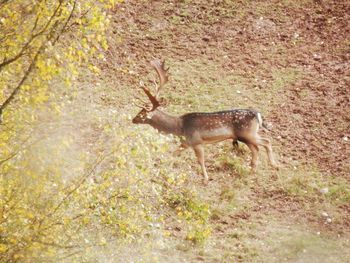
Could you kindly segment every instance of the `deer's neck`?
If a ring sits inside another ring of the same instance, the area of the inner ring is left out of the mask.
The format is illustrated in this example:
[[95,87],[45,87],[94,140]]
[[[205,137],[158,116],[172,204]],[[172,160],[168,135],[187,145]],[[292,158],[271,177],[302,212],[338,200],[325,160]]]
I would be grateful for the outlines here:
[[182,119],[178,117],[174,116],[172,116],[166,113],[159,110],[156,110],[151,118],[148,123],[149,124],[156,129],[162,132],[169,134],[173,134],[178,136],[182,136],[183,135],[182,126]]

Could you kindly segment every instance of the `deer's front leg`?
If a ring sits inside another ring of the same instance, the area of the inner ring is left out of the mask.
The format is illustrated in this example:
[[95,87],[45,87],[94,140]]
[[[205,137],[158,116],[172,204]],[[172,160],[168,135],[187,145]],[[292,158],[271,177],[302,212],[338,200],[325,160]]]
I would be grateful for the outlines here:
[[183,151],[189,147],[189,145],[184,142],[186,141],[181,141],[181,143],[179,147],[174,151],[174,155],[177,156]]
[[198,161],[201,166],[204,178],[204,183],[207,184],[208,182],[208,177],[204,161],[204,150],[202,145],[195,145],[197,146],[193,146],[193,148],[194,150]]

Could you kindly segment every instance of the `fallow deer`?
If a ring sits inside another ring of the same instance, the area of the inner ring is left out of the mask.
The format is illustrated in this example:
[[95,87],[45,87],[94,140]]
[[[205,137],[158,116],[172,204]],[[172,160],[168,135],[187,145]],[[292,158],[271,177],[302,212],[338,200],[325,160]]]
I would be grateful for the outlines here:
[[258,134],[259,128],[267,128],[264,124],[260,113],[251,109],[235,109],[223,111],[204,113],[206,112],[198,112],[188,113],[181,116],[172,116],[159,109],[163,102],[159,98],[159,94],[161,89],[168,80],[168,70],[164,66],[164,61],[156,60],[150,62],[156,71],[159,78],[159,85],[156,86],[156,92],[153,96],[149,89],[141,85],[142,89],[149,99],[151,104],[143,101],[144,105],[136,105],[142,108],[140,112],[131,120],[135,124],[147,124],[163,133],[176,135],[181,137],[181,144],[179,148],[176,152],[178,153],[189,147],[193,148],[203,173],[205,183],[208,183],[208,177],[205,165],[203,144],[207,144],[214,143],[225,140],[233,140],[233,146],[239,141],[245,143],[249,148],[252,154],[251,166],[252,172],[255,172],[258,155],[259,146],[263,146],[266,150],[268,155],[270,165],[277,168],[273,155],[270,141],[271,140]]

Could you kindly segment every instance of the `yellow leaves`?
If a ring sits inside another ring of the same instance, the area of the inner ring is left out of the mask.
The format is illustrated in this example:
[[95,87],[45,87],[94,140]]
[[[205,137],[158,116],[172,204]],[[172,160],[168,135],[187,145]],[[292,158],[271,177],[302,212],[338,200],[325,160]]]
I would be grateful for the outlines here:
[[171,232],[169,231],[164,231],[163,234],[165,237],[170,237],[171,236]]
[[[42,104],[48,101],[52,90],[41,87],[58,80],[57,75],[62,75],[61,81],[65,83],[67,87],[71,86],[71,82],[79,73],[78,66],[85,66],[92,57],[96,56],[103,58],[100,51],[107,48],[105,33],[109,20],[102,5],[96,5],[95,1],[89,0],[85,1],[77,0],[74,18],[76,23],[82,27],[69,27],[60,37],[58,44],[54,44],[54,38],[48,39],[50,32],[61,34],[60,30],[68,18],[73,7],[72,1],[63,2],[55,16],[50,23],[49,20],[58,6],[58,1],[41,1],[34,4],[29,0],[22,1],[10,1],[0,8],[0,36],[1,40],[0,47],[0,61],[20,55],[18,59],[1,69],[3,74],[0,83],[0,87],[7,87],[10,92],[14,85],[20,81],[40,46],[45,46],[37,61],[33,72],[20,89],[23,93],[22,98],[17,104],[31,105],[35,108],[37,104]],[[0,90],[0,100],[5,101],[9,91]],[[100,70],[93,65],[89,69],[98,74]],[[20,106],[16,111],[21,112]],[[102,2],[110,4],[108,0]],[[25,56],[20,56],[22,51]],[[39,83],[32,83],[39,80]],[[55,24],[59,27],[54,28]]]
[[84,49],[88,50],[90,47],[88,43],[87,38],[83,38],[81,44]]
[[58,104],[56,103],[52,105],[53,110],[57,113],[59,114],[63,111],[61,111],[61,106]]
[[99,242],[99,245],[104,246],[108,243],[107,242],[105,238],[103,237],[102,237]]
[[36,104],[40,104],[46,102],[48,99],[48,95],[44,93],[39,93],[34,97],[32,99],[32,103]]
[[14,238],[8,238],[8,242],[12,245],[14,245],[18,243],[18,240]]
[[64,225],[67,225],[71,223],[72,221],[72,219],[68,217],[63,217],[63,221],[62,219]]
[[14,253],[13,259],[16,260],[16,261],[24,258],[24,255],[22,254],[16,253],[15,255]]
[[90,218],[86,216],[84,217],[83,217],[82,221],[84,225],[88,225],[90,222]]
[[173,184],[175,182],[174,178],[170,177],[169,178],[168,176],[167,181],[169,184]]
[[65,59],[71,62],[71,61],[75,61],[75,51],[72,47],[68,47],[64,52],[63,50],[63,53],[65,57]]
[[93,45],[90,49],[89,55],[92,56],[94,56],[96,54],[97,50]]
[[38,71],[37,73],[39,78],[40,78],[44,81],[46,81],[50,80],[56,75],[60,73],[60,69],[58,67],[52,59],[48,58],[41,57],[37,62],[36,64]]
[[3,17],[0,19],[0,23],[4,26],[6,26],[7,19]]
[[101,40],[101,45],[104,50],[107,50],[108,48],[107,40],[105,39],[104,38],[102,42]]
[[55,248],[51,247],[45,247],[41,249],[46,249],[46,251],[47,255],[53,257],[55,256],[57,252]]
[[96,66],[91,64],[89,64],[88,67],[93,73],[98,74],[100,73],[100,69]]
[[211,233],[211,229],[208,227],[203,227],[197,226],[193,228],[195,229],[190,230],[186,236],[186,240],[188,240],[194,243],[195,244],[203,244],[209,237]]
[[33,213],[31,212],[27,212],[26,216],[27,216],[28,219],[34,219],[35,217]]
[[[77,30],[61,37],[58,45],[48,47],[39,57],[33,72],[22,87],[19,94],[22,96],[4,116],[14,133],[9,130],[0,133],[1,158],[19,149],[19,156],[0,167],[0,174],[6,173],[12,184],[0,182],[1,190],[4,185],[13,190],[15,208],[8,211],[2,219],[6,221],[6,236],[15,237],[12,242],[20,242],[19,255],[29,253],[27,248],[32,248],[36,255],[41,255],[47,261],[53,261],[56,251],[34,242],[33,237],[48,243],[80,245],[86,234],[92,245],[105,245],[107,241],[88,234],[93,229],[98,229],[122,240],[132,240],[149,230],[150,223],[158,222],[160,226],[152,226],[161,230],[166,222],[173,219],[173,206],[161,201],[170,193],[182,196],[185,177],[173,171],[173,164],[166,153],[169,149],[169,140],[152,132],[143,131],[138,138],[134,129],[116,126],[113,122],[116,118],[125,119],[117,110],[113,114],[112,125],[106,125],[100,120],[96,121],[96,129],[89,127],[89,123],[76,133],[75,141],[66,140],[55,136],[70,132],[78,126],[62,126],[55,130],[55,121],[62,120],[54,112],[60,113],[64,109],[60,100],[64,100],[77,90],[73,87],[68,90],[75,78],[84,67],[98,74],[100,71],[91,61],[92,56],[103,59],[102,49],[108,48],[104,30],[108,24],[108,18],[94,1],[78,1],[82,12],[87,11],[94,4],[93,12],[86,15],[84,19],[77,21],[85,29],[79,30],[79,26],[73,28]],[[110,156],[89,175],[94,160],[87,153],[85,159],[74,151],[68,151],[79,145],[90,143],[96,144],[97,132],[104,139],[107,132],[109,139],[120,138],[110,144],[111,149],[101,149],[101,153],[105,150],[116,150],[115,155]],[[45,109],[58,118],[38,125],[45,135],[55,133],[51,139],[39,138],[43,142],[29,141],[30,149],[27,153],[17,146],[23,140],[15,140],[23,131],[22,139],[31,134],[32,123],[44,119],[47,115],[36,115],[40,105],[45,105]],[[34,54],[29,54],[19,63],[10,65],[6,71],[6,85],[19,80]],[[185,225],[195,224],[202,210],[200,206],[187,207],[183,205],[176,215],[187,219],[180,222]],[[29,30],[33,25],[29,19],[27,24],[22,27],[26,29],[23,35],[18,35],[18,43],[10,39],[12,44],[11,51],[15,54],[30,37]],[[40,1],[40,12],[46,17],[40,17],[40,27],[52,13],[53,1]],[[34,51],[45,38],[44,36],[37,39],[33,46]],[[69,167],[59,158],[69,159],[73,167]],[[44,147],[31,146],[32,142],[43,143]],[[63,19],[69,8],[65,7],[64,11],[59,19]],[[79,119],[93,112],[79,113]],[[13,27],[16,35],[21,27]],[[74,123],[77,115],[69,115]],[[19,261],[34,261],[30,257]],[[166,188],[166,179],[172,187]],[[89,129],[95,131],[90,137]],[[113,5],[120,1],[109,1]],[[0,60],[3,53],[0,46]],[[88,137],[82,139],[83,132]],[[77,165],[79,173],[74,172]],[[57,204],[61,205],[56,212]],[[81,166],[84,161],[86,167]],[[0,250],[7,249],[0,246]]]
[[31,86],[29,85],[23,85],[22,88],[23,91],[30,91],[31,90]]
[[4,244],[1,244],[0,242],[0,253],[3,253],[7,251],[8,247]]
[[116,5],[124,2],[124,0],[100,0],[101,3],[104,3],[106,8],[114,8]]
[[101,42],[103,38],[104,37],[100,34],[97,34],[96,39],[98,42]]
[[68,63],[69,74],[72,76],[77,76],[79,73],[77,69],[77,66],[73,63]]
[[64,82],[67,87],[71,86],[72,83],[70,78],[69,77],[65,77],[67,78],[64,78]]
[[[29,188],[27,183],[23,191],[16,191],[19,197],[25,197],[18,203],[27,207],[21,217],[27,219],[27,223],[21,220],[19,226],[17,210],[12,215],[11,220],[16,223],[7,228],[14,233],[16,229],[26,230],[21,232],[17,240],[31,248],[35,247],[34,251],[25,250],[25,255],[35,255],[40,254],[48,260],[55,259],[58,249],[49,254],[47,246],[41,245],[37,247],[30,238],[36,235],[45,242],[66,245],[82,245],[86,239],[89,243],[89,247],[98,245],[103,246],[109,243],[109,237],[117,238],[117,242],[131,242],[138,240],[152,229],[162,231],[168,222],[176,219],[181,229],[190,233],[189,238],[195,242],[201,242],[207,237],[206,208],[195,195],[187,190],[185,185],[179,185],[180,180],[186,178],[186,171],[179,173],[171,171],[172,165],[168,155],[164,154],[163,160],[155,165],[154,154],[164,148],[162,145],[168,143],[167,139],[146,131],[137,136],[130,127],[117,127],[111,123],[98,121],[102,132],[106,132],[102,128],[106,126],[113,129],[113,137],[118,138],[110,144],[111,150],[116,150],[115,155],[108,156],[107,161],[85,181],[81,185],[77,191],[73,189],[82,182],[83,174],[73,178],[68,185],[61,184],[60,179],[45,175],[48,169],[46,164],[39,172],[31,170],[30,182],[34,185]],[[57,143],[64,149],[74,147],[74,139],[70,141],[63,136]],[[63,203],[57,213],[51,216],[47,216],[70,191],[74,191]],[[50,167],[49,175],[54,174],[60,168],[57,163]],[[171,178],[177,183],[168,188],[165,186],[167,178]],[[171,194],[172,202],[162,202]],[[168,231],[164,231],[164,238],[172,234]],[[41,163],[36,159],[32,159],[33,163]],[[124,166],[118,166],[117,162],[123,162]],[[19,261],[31,261],[30,257]],[[53,183],[58,184],[56,188],[51,188]],[[51,159],[57,158],[57,154],[53,154]],[[37,180],[32,180],[32,176],[37,176]],[[37,219],[33,219],[29,212],[33,214]],[[123,116],[117,116],[125,119],[127,115]],[[78,160],[82,157],[73,156]],[[22,161],[15,164],[22,165]],[[42,225],[37,224],[42,220]],[[98,234],[93,230],[98,229]],[[90,159],[84,160],[87,163]]]

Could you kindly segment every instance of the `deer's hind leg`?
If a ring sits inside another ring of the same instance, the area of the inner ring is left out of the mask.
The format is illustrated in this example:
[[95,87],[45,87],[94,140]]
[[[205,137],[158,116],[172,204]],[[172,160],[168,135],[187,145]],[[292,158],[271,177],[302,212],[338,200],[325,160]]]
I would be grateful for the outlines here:
[[251,143],[252,142],[247,142],[246,144],[251,151],[252,155],[251,166],[251,172],[254,173],[256,172],[256,168],[258,157],[259,148],[258,148],[257,144]]
[[260,145],[264,147],[267,153],[270,165],[275,168],[279,168],[278,167],[274,159],[272,150],[271,143],[270,139],[269,139],[265,137],[261,137],[259,136],[257,140],[258,145]]

